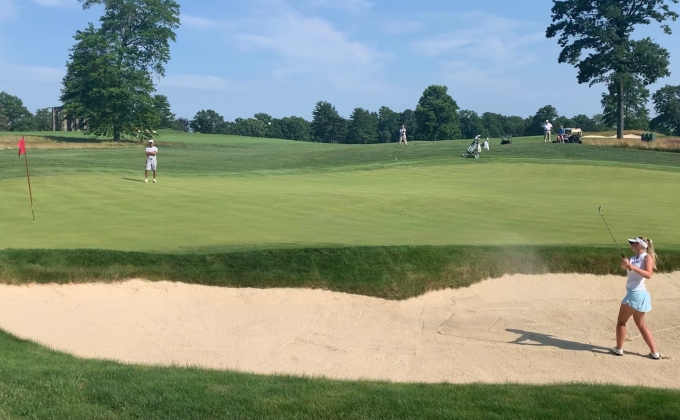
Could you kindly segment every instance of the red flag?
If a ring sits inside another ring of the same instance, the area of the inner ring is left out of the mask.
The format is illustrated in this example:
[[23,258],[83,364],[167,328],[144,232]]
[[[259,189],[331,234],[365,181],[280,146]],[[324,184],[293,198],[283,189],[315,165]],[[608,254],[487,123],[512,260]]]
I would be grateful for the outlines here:
[[22,154],[26,155],[26,151],[25,140],[23,136],[22,137],[18,144],[17,145],[19,149],[19,156],[23,155]]

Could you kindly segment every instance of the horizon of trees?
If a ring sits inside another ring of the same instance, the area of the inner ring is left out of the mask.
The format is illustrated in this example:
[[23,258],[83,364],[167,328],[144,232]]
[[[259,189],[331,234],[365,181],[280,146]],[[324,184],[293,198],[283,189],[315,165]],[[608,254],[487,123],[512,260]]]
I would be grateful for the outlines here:
[[[383,106],[377,112],[356,107],[349,118],[344,118],[331,103],[323,101],[317,102],[311,120],[296,116],[277,118],[265,113],[258,113],[249,118],[237,118],[233,121],[228,121],[214,110],[201,110],[191,120],[176,117],[166,96],[157,94],[153,96],[153,107],[158,123],[156,128],[190,132],[276,138],[300,141],[355,144],[389,143],[399,141],[399,128],[405,124],[410,140],[472,139],[477,135],[493,138],[509,135],[514,137],[541,135],[544,121],[549,119],[557,130],[560,126],[582,129],[587,132],[610,131],[616,129],[616,91],[603,93],[601,102],[604,112],[591,117],[581,114],[571,117],[560,115],[557,109],[551,105],[545,106],[529,117],[511,116],[490,112],[479,113],[466,109],[459,110],[455,100],[449,95],[445,86],[430,86],[425,91],[415,110],[409,109],[399,112]],[[624,109],[627,129],[656,130],[667,135],[680,135],[680,86],[665,85],[652,96],[645,85],[630,85],[627,90]],[[6,92],[0,92],[0,131],[52,131],[52,113],[50,108],[40,108],[33,114],[25,107],[21,99]],[[651,96],[657,116],[652,119],[646,105]]]

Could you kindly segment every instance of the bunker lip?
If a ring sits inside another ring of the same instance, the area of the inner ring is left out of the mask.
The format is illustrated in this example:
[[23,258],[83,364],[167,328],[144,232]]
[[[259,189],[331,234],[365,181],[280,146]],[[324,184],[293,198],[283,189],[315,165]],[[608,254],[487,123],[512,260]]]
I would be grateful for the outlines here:
[[656,362],[645,357],[649,352],[631,321],[623,359],[607,354],[614,341],[614,324],[620,300],[625,292],[625,278],[614,276],[574,275],[514,275],[479,283],[465,289],[445,290],[399,302],[319,290],[281,289],[237,289],[137,280],[111,284],[0,286],[0,328],[15,335],[80,357],[109,359],[126,363],[191,366],[266,374],[321,376],[335,379],[384,380],[397,382],[502,383],[506,382],[543,384],[577,382],[644,386],[680,389],[680,313],[676,310],[680,301],[680,273],[655,275],[649,283],[654,309],[647,319],[665,359]]

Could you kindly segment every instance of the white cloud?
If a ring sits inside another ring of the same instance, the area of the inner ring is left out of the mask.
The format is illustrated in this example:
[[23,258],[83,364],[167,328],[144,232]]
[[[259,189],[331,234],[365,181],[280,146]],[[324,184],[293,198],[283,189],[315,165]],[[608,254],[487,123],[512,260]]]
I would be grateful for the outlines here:
[[3,78],[9,81],[54,84],[60,84],[65,74],[65,68],[44,67],[36,66],[12,65],[4,66],[0,65],[0,70],[2,70]]
[[222,91],[234,91],[237,85],[230,80],[213,76],[185,75],[170,75],[160,80],[159,86],[166,87],[170,87],[193,90]]
[[434,58],[443,57],[465,57],[469,59],[497,63],[501,63],[505,66],[526,64],[538,59],[530,46],[546,38],[543,33],[524,33],[525,24],[519,21],[487,14],[475,13],[458,15],[456,20],[460,23],[471,27],[445,33],[429,39],[412,43],[412,48],[417,52]]
[[309,4],[316,7],[320,7],[338,9],[353,14],[359,14],[368,12],[374,6],[373,2],[366,0],[309,0]]
[[12,0],[0,0],[0,21],[5,20],[11,20],[17,17],[17,9],[15,5]]
[[290,76],[304,74],[322,79],[333,84],[338,88],[351,90],[380,89],[381,85],[376,80],[384,65],[385,56],[364,43],[353,39],[347,34],[337,29],[328,21],[318,17],[304,15],[290,8],[285,3],[279,3],[280,9],[274,13],[269,12],[258,16],[245,23],[244,28],[231,35],[239,48],[248,51],[262,50],[271,52],[281,59],[280,65],[273,71],[273,75],[281,82],[285,82]]
[[181,15],[181,22],[183,26],[187,26],[198,29],[204,30],[211,29],[215,29],[219,28],[218,22],[213,20],[201,17],[194,16],[188,15]]
[[63,8],[67,7],[76,6],[78,5],[78,0],[32,0],[32,2],[42,6],[53,7]]

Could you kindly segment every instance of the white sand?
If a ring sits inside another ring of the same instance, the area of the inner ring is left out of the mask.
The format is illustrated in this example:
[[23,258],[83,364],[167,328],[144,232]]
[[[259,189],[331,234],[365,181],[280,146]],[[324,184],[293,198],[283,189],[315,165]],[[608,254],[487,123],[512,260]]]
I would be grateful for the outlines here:
[[[583,136],[583,138],[590,138],[609,139],[615,139],[618,137],[615,135],[610,136],[594,135],[586,135],[588,136]],[[639,140],[641,139],[641,135],[631,134],[624,134],[623,138],[630,139],[635,139]]]
[[656,275],[650,283],[654,308],[647,318],[665,358],[659,361],[644,358],[649,352],[631,321],[625,357],[615,357],[606,352],[614,343],[614,324],[626,281],[621,277],[583,275],[510,276],[477,284],[467,289],[435,292],[402,303],[324,291],[279,289],[266,290],[214,288],[164,282],[152,283],[136,280],[123,283],[58,286],[0,286],[0,328],[11,333],[81,357],[113,359],[127,363],[188,365],[268,374],[273,373],[410,382],[495,383],[508,381],[526,383],[586,382],[680,388],[680,272],[672,275]]

